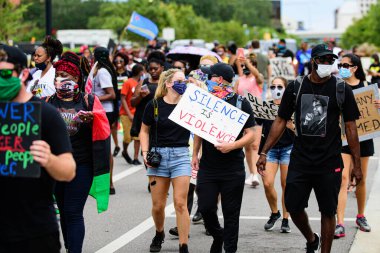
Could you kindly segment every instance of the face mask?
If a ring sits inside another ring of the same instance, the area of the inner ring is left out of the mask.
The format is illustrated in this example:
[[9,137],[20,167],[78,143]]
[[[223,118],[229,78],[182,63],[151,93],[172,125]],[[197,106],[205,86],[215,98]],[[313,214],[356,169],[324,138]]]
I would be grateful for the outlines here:
[[69,79],[60,77],[57,77],[56,80],[56,88],[57,96],[62,99],[72,98],[77,94],[79,93],[79,85],[73,81]]
[[276,100],[279,99],[281,99],[283,95],[284,91],[284,89],[279,90],[277,87],[273,90],[271,88],[270,92],[271,91],[272,98]]
[[173,86],[172,87],[179,95],[183,95],[186,90],[187,86],[188,85],[184,82],[175,81]]
[[208,86],[208,91],[211,92],[213,91],[215,86],[218,86],[218,83],[211,80],[207,80],[206,82],[207,88]]
[[20,79],[16,77],[4,78],[0,77],[0,101],[7,102],[12,101],[18,94],[21,88],[21,83]]
[[243,74],[246,75],[250,75],[251,72],[250,71],[248,68],[244,68],[246,69],[243,69]]
[[44,71],[46,69],[47,65],[45,62],[41,62],[43,63],[37,63],[35,64],[36,68],[42,71]]
[[344,79],[350,78],[352,75],[352,74],[349,69],[345,68],[340,68],[339,71],[340,76]]
[[317,64],[317,69],[316,71],[318,75],[320,78],[324,78],[330,76],[332,71],[332,65],[321,64]]
[[277,48],[280,50],[286,49],[285,48],[285,46],[280,44],[276,46],[278,47]]
[[222,51],[217,51],[217,54],[220,56],[224,54],[224,52]]

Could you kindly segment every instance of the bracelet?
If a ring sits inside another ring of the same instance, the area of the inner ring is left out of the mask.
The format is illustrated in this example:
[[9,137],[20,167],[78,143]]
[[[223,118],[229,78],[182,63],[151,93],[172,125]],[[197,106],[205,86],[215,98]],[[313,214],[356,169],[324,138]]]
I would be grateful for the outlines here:
[[267,156],[267,154],[263,152],[259,154],[262,155]]

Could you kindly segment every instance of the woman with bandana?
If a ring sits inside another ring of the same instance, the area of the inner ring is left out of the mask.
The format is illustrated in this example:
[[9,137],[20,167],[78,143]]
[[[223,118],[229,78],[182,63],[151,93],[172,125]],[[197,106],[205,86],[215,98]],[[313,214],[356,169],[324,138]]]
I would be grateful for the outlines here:
[[[189,213],[187,209],[187,197],[190,183],[191,169],[188,144],[190,135],[189,131],[170,120],[168,118],[180,100],[182,95],[186,89],[185,75],[180,69],[169,69],[161,74],[157,87],[154,99],[147,104],[143,117],[140,134],[140,138],[144,162],[148,168],[147,173],[149,180],[151,190],[152,204],[152,215],[155,223],[156,233],[150,246],[150,252],[160,252],[165,236],[164,229],[165,209],[168,191],[171,182],[173,186],[173,195],[179,238],[179,252],[184,253],[188,253],[188,238],[190,226],[190,222]],[[158,166],[153,166],[148,158],[150,147],[161,155],[162,159]]]
[[[96,197],[103,197],[106,203],[98,203],[99,212],[106,210],[108,204],[109,188],[109,161],[105,154],[109,154],[109,134],[110,132],[105,113],[97,97],[80,92],[80,87],[78,83],[81,77],[81,73],[79,67],[66,57],[53,65],[56,70],[55,86],[56,92],[53,96],[47,98],[48,102],[57,108],[65,122],[70,138],[74,157],[77,167],[75,178],[70,183],[60,182],[56,182],[55,195],[58,207],[60,211],[60,221],[65,247],[70,253],[74,253],[81,252],[85,233],[85,228],[83,214],[84,206],[91,187],[98,192]],[[103,190],[99,187],[99,183],[104,185]],[[75,54],[71,53],[69,58],[73,58]],[[93,140],[96,133],[96,142]],[[79,57],[77,61],[79,64]],[[95,154],[92,153],[96,150]]]
[[[264,226],[264,230],[271,231],[275,226],[276,222],[280,219],[281,215],[277,205],[277,193],[274,186],[275,179],[279,166],[281,177],[282,196],[281,200],[283,209],[283,218],[280,231],[283,233],[289,233],[291,232],[288,219],[290,214],[286,210],[284,202],[284,194],[287,174],[291,151],[293,146],[294,136],[294,129],[295,127],[292,121],[288,121],[286,129],[277,143],[267,154],[267,162],[265,174],[262,178],[266,196],[271,212],[270,218]],[[280,105],[282,96],[287,85],[287,80],[282,77],[275,77],[272,81],[270,88],[271,94],[273,101],[276,105]],[[269,133],[273,120],[266,120],[256,119],[257,123],[262,126],[262,135],[260,148],[258,153],[261,153],[261,149]]]
[[40,98],[50,96],[55,93],[54,81],[55,75],[55,70],[53,66],[53,62],[57,56],[61,55],[63,50],[63,46],[59,40],[56,40],[49,36],[48,35],[42,45],[37,48],[33,56],[33,59],[35,63],[36,69],[32,76],[33,78],[28,84],[27,91],[32,93],[35,96]]

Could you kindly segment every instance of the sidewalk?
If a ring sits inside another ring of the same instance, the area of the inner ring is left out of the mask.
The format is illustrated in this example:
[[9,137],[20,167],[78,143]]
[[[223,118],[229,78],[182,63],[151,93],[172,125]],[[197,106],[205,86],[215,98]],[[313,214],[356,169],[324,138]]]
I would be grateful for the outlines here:
[[380,160],[379,160],[372,187],[371,191],[367,191],[370,193],[365,211],[367,220],[371,226],[371,232],[367,233],[358,230],[357,232],[351,248],[349,253],[364,253],[362,252],[371,253],[380,253],[380,239],[379,235],[380,229],[380,221],[379,217],[380,211]]

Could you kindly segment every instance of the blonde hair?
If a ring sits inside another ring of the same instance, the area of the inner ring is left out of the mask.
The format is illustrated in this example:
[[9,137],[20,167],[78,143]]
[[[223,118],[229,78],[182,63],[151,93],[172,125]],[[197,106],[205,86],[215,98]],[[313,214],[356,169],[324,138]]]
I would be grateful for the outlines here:
[[154,98],[156,99],[164,97],[167,93],[168,91],[166,85],[167,82],[171,82],[173,77],[175,73],[179,72],[182,73],[182,71],[178,69],[169,69],[169,70],[162,72],[160,76]]
[[211,61],[215,64],[219,62],[217,58],[215,56],[211,55],[205,55],[200,58],[200,62],[206,59]]

